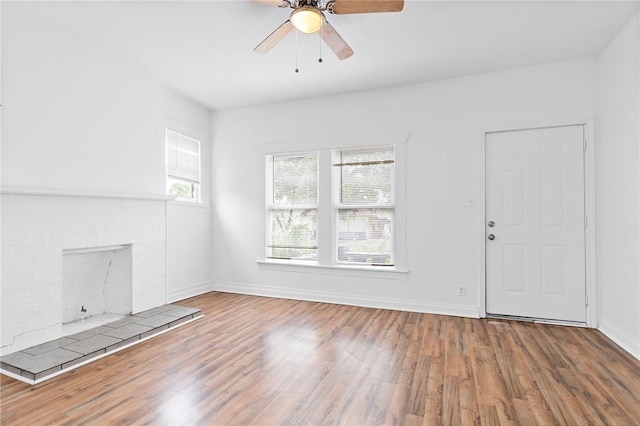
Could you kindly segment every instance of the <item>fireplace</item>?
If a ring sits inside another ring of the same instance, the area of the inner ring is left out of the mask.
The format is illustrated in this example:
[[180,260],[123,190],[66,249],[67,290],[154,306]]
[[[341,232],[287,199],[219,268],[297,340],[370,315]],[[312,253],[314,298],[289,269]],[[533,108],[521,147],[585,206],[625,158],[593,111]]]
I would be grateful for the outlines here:
[[2,189],[2,287],[1,356],[70,334],[69,325],[91,322],[93,327],[97,318],[133,314],[166,304],[166,198],[124,195],[65,194],[42,191]]

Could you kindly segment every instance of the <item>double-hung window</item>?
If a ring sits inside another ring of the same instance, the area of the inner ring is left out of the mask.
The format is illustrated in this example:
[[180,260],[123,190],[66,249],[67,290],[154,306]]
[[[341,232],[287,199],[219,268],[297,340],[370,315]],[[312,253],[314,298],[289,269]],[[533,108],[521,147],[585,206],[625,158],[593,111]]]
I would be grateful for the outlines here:
[[338,150],[325,149],[317,151],[286,154],[267,155],[267,226],[266,257],[270,259],[308,261],[324,266],[395,266],[396,198],[396,148],[392,145]]
[[316,151],[303,153],[268,156],[267,168],[271,172],[267,174],[267,204],[269,229],[267,247],[267,259],[318,260],[317,226],[318,214],[318,156]]
[[200,141],[196,139],[170,129],[166,129],[166,148],[167,170],[167,194],[176,196],[176,200],[199,203],[200,201],[200,184],[201,180],[200,159]]
[[335,258],[337,263],[345,263],[375,265],[394,265],[395,168],[394,147],[387,147],[341,150],[333,152],[334,216],[336,220],[335,232],[336,238],[336,249]]

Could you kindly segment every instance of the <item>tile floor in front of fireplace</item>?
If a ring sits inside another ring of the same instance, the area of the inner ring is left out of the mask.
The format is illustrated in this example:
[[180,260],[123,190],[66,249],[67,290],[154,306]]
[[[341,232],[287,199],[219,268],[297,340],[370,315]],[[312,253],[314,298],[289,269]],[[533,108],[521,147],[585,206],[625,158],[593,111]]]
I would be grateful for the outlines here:
[[13,353],[0,357],[0,370],[25,379],[24,381],[35,383],[57,375],[82,363],[86,363],[122,348],[149,338],[202,316],[202,310],[174,305],[165,305],[128,316],[116,321]]

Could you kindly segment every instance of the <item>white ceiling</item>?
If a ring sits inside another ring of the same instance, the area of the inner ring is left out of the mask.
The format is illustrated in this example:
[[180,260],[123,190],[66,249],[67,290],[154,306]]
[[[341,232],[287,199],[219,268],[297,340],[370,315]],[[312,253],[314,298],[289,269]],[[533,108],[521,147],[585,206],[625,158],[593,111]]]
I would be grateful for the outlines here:
[[252,49],[288,17],[290,9],[282,9],[244,0],[190,2],[146,1],[139,2],[99,1],[24,3],[20,4],[57,26],[117,55],[122,56],[146,68],[171,87],[212,109],[219,109],[385,87],[595,55],[606,45],[639,9],[639,1],[564,1],[445,2],[406,0],[404,11],[397,13],[326,16],[355,52],[355,56],[339,62],[326,46],[322,47],[323,64],[318,62],[319,40],[317,35],[299,35],[298,40],[298,65],[300,72],[296,74],[296,34],[292,33],[268,54],[255,54]]

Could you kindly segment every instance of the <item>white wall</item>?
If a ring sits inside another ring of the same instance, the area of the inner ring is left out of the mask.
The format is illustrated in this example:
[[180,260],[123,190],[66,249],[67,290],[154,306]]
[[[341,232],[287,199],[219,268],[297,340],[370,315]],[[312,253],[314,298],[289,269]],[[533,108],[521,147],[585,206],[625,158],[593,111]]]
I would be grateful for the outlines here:
[[596,124],[597,134],[597,230],[599,309],[599,329],[640,360],[640,82],[640,15],[636,15],[598,57],[598,115]]
[[23,11],[22,5],[4,3],[2,20],[3,92],[3,136],[2,185],[99,192],[121,192],[143,194],[163,194],[159,184],[163,173],[163,151],[158,148],[157,127],[159,97],[158,82],[148,74],[97,49],[88,42],[76,38]]
[[[216,288],[223,290],[461,315],[478,316],[481,308],[479,290],[483,281],[483,131],[511,125],[545,124],[561,119],[594,117],[596,107],[596,63],[593,58],[380,90],[286,103],[214,112],[212,124],[214,185],[213,274]],[[365,146],[368,136],[389,132],[410,132],[407,148],[407,266],[408,276],[360,274],[330,270],[304,269],[294,272],[260,266],[255,261],[264,257],[264,156],[281,142],[319,140],[320,148],[335,148],[333,140],[348,136],[361,137]],[[466,285],[466,297],[455,296],[457,285]],[[464,199],[475,199],[475,207],[463,207]]]
[[207,109],[167,88],[146,70],[106,50],[104,45],[80,38],[47,19],[46,14],[37,14],[37,4],[9,3],[2,4],[2,71],[3,107],[1,183],[4,189],[17,187],[68,192],[124,194],[146,197],[166,194],[164,126],[170,123],[176,127],[192,129],[202,141],[203,157],[203,207],[179,206],[167,203],[167,240],[170,247],[167,262],[168,292],[183,294],[198,290],[210,276],[210,150],[209,133],[210,113]]

